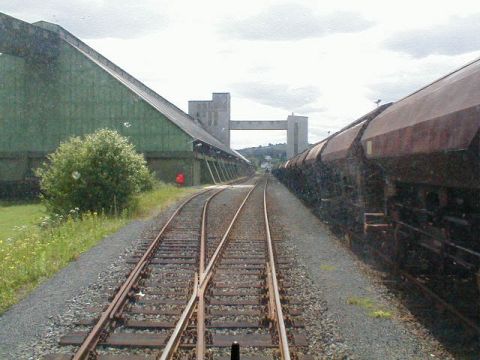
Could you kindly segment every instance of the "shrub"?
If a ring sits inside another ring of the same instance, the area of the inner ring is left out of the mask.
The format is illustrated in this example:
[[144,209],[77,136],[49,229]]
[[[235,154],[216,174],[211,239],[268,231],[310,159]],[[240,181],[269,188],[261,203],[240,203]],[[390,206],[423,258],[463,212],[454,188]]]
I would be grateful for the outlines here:
[[41,167],[37,169],[36,174],[40,179],[41,195],[49,211],[53,213],[66,214],[72,209],[78,208],[80,212],[93,211],[101,211],[110,212],[119,211],[127,207],[135,194],[152,187],[153,177],[146,166],[146,162],[142,155],[136,153],[133,145],[115,131],[103,129],[92,134],[82,137],[73,137],[61,144],[54,153],[48,155],[47,160]]

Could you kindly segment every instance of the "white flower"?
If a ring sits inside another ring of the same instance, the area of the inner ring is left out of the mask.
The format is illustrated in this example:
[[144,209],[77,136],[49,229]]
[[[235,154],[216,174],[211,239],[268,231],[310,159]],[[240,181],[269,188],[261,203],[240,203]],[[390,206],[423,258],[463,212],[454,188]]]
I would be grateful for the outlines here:
[[81,174],[77,171],[73,171],[72,173],[72,177],[74,180],[78,180],[80,178]]

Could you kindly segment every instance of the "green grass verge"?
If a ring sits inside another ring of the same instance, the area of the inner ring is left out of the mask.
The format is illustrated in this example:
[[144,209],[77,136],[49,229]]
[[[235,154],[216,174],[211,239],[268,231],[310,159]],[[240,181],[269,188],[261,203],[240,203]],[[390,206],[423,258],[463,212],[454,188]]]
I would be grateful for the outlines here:
[[138,218],[147,218],[154,215],[164,208],[170,205],[179,199],[195,192],[197,190],[193,188],[180,188],[174,185],[166,184],[161,184],[156,186],[154,190],[140,194],[137,198],[135,208],[131,213],[131,217]]
[[45,215],[45,207],[40,203],[26,203],[4,202],[0,202],[0,240],[12,237],[17,233],[17,227],[35,225],[33,224],[38,223],[40,218]]
[[38,220],[45,212],[42,204],[25,204],[15,205],[11,203],[0,203],[1,230],[0,239],[0,314],[27,294],[43,280],[51,276],[81,254],[97,244],[104,237],[116,231],[133,219],[150,217],[176,200],[195,191],[188,188],[178,188],[174,186],[161,184],[156,186],[154,190],[138,195],[134,209],[116,217],[112,217],[95,213],[90,213],[79,216],[74,212],[65,218],[56,217],[52,218],[44,217],[42,221]]

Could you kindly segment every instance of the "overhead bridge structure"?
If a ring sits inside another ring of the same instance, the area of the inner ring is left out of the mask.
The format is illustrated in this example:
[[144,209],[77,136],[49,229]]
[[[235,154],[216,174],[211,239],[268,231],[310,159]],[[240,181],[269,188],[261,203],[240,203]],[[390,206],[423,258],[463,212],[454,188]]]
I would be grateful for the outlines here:
[[230,93],[212,93],[212,100],[192,101],[189,102],[189,115],[202,123],[205,128],[212,134],[225,144],[230,147],[230,130],[280,130],[287,131],[287,158],[291,158],[304,150],[308,147],[308,117],[295,115],[289,115],[286,120],[230,120]]
[[230,130],[288,130],[288,122],[284,120],[237,120],[230,122]]

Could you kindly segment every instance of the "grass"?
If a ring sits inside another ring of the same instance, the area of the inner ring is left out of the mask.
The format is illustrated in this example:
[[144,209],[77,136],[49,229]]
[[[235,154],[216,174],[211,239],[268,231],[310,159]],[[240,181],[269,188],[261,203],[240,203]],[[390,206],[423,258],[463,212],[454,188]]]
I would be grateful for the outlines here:
[[347,298],[347,304],[357,306],[364,309],[368,311],[368,315],[375,318],[390,319],[392,318],[392,312],[378,308],[378,306],[371,299],[363,297],[354,297]]
[[12,202],[0,202],[0,239],[6,239],[15,235],[16,232],[15,227],[26,225],[33,225],[38,222],[41,217],[45,216],[45,207],[40,203],[20,203],[20,204]]
[[0,204],[0,219],[2,232],[0,234],[0,314],[27,294],[43,280],[51,276],[81,254],[97,244],[104,237],[116,231],[133,219],[150,217],[176,200],[194,191],[188,188],[178,188],[173,185],[156,185],[154,190],[142,194],[138,196],[134,209],[115,217],[94,213],[79,215],[73,210],[67,217],[55,216],[51,218],[45,216],[40,223],[39,219],[45,212],[42,204],[20,204],[4,203]]
[[192,193],[196,190],[192,188],[178,188],[177,186],[168,184],[162,184],[156,186],[154,190],[143,193],[138,196],[135,208],[130,215],[135,218],[147,218],[152,216],[164,208],[170,205],[180,198]]

